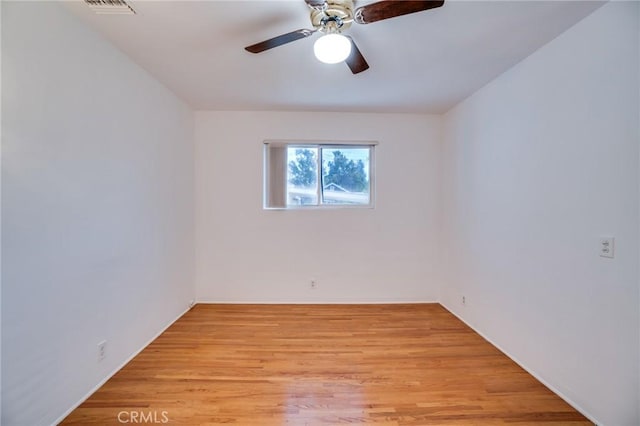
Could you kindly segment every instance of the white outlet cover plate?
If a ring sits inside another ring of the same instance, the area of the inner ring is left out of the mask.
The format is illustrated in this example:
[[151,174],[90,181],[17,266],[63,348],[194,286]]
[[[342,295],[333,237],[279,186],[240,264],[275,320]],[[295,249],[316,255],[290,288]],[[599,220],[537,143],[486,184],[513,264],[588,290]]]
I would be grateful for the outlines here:
[[599,255],[602,257],[613,258],[615,253],[614,252],[614,245],[615,241],[614,237],[601,237],[599,241]]

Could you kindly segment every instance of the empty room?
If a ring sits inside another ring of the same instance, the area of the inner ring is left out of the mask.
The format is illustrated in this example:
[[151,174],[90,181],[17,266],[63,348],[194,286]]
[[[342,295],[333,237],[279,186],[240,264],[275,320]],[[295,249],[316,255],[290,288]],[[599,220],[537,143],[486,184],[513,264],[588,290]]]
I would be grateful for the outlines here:
[[640,5],[637,1],[175,0],[1,0],[1,48],[1,425],[12,426],[162,424],[181,425],[571,425],[636,426],[640,424]]

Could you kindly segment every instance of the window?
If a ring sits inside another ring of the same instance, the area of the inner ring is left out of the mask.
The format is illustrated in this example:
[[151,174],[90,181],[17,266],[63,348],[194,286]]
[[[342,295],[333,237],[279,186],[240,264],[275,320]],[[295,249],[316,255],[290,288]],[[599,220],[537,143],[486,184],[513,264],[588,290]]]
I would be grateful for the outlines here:
[[264,208],[287,208],[326,207],[373,207],[373,169],[374,143],[343,143],[265,142],[265,179]]

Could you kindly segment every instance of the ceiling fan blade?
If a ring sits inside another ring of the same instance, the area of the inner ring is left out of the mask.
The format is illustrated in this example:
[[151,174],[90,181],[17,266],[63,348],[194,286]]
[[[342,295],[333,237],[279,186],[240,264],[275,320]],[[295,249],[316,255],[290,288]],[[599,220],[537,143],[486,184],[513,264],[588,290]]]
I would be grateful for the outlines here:
[[438,1],[427,0],[423,1],[401,0],[384,0],[357,8],[354,15],[355,22],[362,24],[366,24],[395,17],[440,7],[444,4],[444,0]]
[[345,61],[349,67],[353,74],[357,74],[366,70],[369,69],[369,66],[362,54],[351,37],[347,37],[350,39],[352,45],[351,52],[349,56]]
[[315,30],[301,29],[278,36],[261,42],[250,46],[245,47],[245,50],[252,53],[259,53],[282,45],[301,39],[308,37],[313,34]]

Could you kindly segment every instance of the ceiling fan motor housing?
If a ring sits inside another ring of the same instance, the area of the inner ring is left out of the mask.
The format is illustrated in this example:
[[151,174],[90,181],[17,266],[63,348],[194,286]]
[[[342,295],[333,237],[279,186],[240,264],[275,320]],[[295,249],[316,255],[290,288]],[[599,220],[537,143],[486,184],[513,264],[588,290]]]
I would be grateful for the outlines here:
[[339,32],[349,28],[353,21],[353,0],[326,0],[326,7],[322,9],[312,9],[310,14],[311,22],[314,28],[320,31],[329,33],[334,32]]

